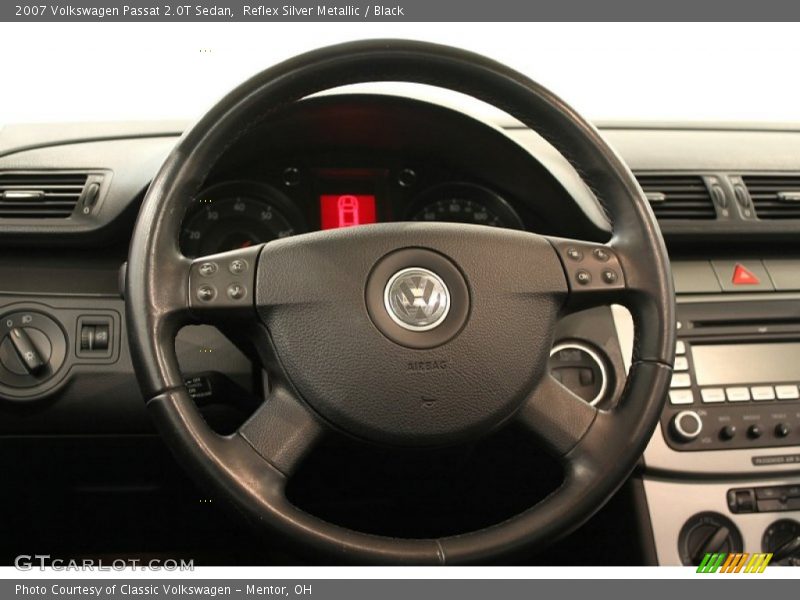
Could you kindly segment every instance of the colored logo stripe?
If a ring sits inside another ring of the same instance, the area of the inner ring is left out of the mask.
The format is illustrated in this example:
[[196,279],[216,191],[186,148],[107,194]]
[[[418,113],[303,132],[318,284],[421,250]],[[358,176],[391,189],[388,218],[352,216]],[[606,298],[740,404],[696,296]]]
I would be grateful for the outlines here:
[[755,553],[751,555],[747,553],[706,553],[696,572],[701,573],[737,573],[741,572],[748,573],[763,573],[771,560],[773,553]]

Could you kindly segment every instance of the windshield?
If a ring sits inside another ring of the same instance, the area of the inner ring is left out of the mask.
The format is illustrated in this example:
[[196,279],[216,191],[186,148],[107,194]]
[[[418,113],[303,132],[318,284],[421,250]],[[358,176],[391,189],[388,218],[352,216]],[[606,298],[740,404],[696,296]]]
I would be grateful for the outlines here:
[[411,38],[458,46],[482,53],[521,71],[555,91],[585,115],[595,120],[800,122],[800,78],[792,76],[798,29],[797,24],[679,24],[395,23],[373,23],[232,23],[227,25],[182,23],[69,23],[0,23],[0,77],[4,90],[0,97],[0,124],[25,122],[196,119],[227,91],[261,69],[305,50],[347,40],[381,37]]

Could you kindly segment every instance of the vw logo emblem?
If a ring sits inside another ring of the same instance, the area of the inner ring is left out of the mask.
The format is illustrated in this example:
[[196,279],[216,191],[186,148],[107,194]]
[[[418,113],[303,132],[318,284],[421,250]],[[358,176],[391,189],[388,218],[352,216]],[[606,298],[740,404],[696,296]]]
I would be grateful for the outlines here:
[[413,267],[398,271],[389,279],[384,292],[384,305],[390,317],[396,324],[405,329],[418,332],[434,329],[444,321],[450,309],[450,292],[442,279],[430,270],[418,267]]

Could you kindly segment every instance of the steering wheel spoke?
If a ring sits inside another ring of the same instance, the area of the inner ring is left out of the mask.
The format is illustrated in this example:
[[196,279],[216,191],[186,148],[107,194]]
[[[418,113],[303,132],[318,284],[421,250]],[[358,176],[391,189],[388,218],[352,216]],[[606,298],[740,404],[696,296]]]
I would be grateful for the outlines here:
[[229,321],[240,321],[255,317],[255,287],[257,264],[262,245],[258,245],[193,259],[188,270],[187,287],[188,306],[193,318],[203,323],[220,324]]
[[590,405],[562,385],[553,376],[546,374],[517,413],[517,420],[528,430],[542,442],[546,449],[556,456],[564,456],[577,445],[589,429],[599,413],[598,409]]
[[302,460],[320,440],[324,433],[324,428],[318,418],[289,390],[282,386],[276,386],[262,404],[238,430],[237,435],[243,439],[257,452],[260,457],[288,478],[292,475]]

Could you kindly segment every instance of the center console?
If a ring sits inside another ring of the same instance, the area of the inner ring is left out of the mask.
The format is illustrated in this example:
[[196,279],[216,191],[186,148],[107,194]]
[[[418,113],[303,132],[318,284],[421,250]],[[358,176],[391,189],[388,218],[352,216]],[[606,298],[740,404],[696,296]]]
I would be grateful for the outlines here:
[[[791,544],[800,537],[800,261],[751,259],[738,261],[673,261],[673,271],[677,294],[678,337],[674,377],[660,423],[644,455],[643,484],[658,564],[666,565],[695,565],[708,552],[772,552],[774,564],[789,564],[798,553],[791,551]],[[614,312],[621,345],[632,344],[632,330],[628,319]]]

